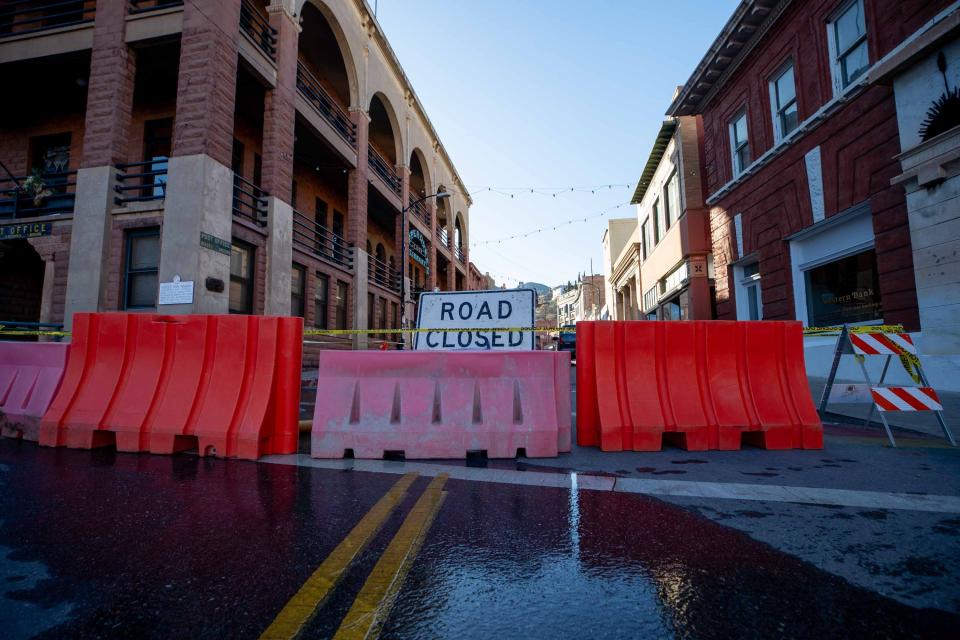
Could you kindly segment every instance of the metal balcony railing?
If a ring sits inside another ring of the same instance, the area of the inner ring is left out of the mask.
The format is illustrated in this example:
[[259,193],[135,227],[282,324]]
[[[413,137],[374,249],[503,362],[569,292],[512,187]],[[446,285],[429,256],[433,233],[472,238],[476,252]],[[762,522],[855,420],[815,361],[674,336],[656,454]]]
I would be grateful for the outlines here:
[[267,198],[269,194],[253,183],[234,173],[234,185],[232,210],[235,217],[250,221],[259,226],[266,226],[268,217],[267,206]]
[[394,292],[399,293],[401,289],[401,283],[402,275],[399,270],[391,270],[387,264],[373,256],[368,256],[368,280],[377,284],[382,287]]
[[0,175],[0,219],[19,219],[50,215],[73,214],[75,199],[76,171],[55,173],[45,173],[40,175],[44,187],[39,194],[26,188],[30,176],[16,176]]
[[465,259],[464,252],[460,246],[453,246],[453,252],[455,257],[459,262],[464,263]]
[[183,0],[130,0],[129,14],[138,14],[159,9],[183,5]]
[[335,266],[351,272],[353,266],[353,250],[342,237],[316,222],[308,216],[294,209],[293,216],[293,243],[307,252]]
[[166,157],[159,157],[154,159],[135,163],[118,164],[116,178],[118,183],[114,187],[114,191],[118,194],[113,198],[116,205],[121,206],[130,202],[136,202],[160,200],[165,198],[167,177],[168,161]]
[[240,15],[240,29],[252,39],[254,43],[267,57],[276,62],[277,30],[270,25],[268,21],[253,4],[250,0],[242,0]]
[[0,38],[46,30],[66,26],[90,22],[95,18],[96,0],[9,0],[0,5]]
[[393,168],[388,162],[372,145],[368,145],[368,158],[369,166],[386,185],[399,197],[402,192],[402,181]]
[[313,107],[352,148],[356,149],[357,143],[356,125],[350,119],[346,110],[337,103],[321,84],[302,63],[298,62],[297,77],[297,89]]
[[441,245],[445,247],[449,248],[450,244],[447,229],[444,227],[438,225],[436,232],[436,236]]
[[431,223],[431,216],[429,210],[423,202],[415,202],[411,207],[413,214],[423,222],[428,228]]

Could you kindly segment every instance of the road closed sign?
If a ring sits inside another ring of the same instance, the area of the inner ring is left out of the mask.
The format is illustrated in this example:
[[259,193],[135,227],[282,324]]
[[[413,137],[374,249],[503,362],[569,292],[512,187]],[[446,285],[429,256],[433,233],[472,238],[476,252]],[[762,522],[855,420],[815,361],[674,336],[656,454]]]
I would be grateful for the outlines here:
[[535,347],[533,331],[516,331],[520,328],[533,329],[536,294],[532,289],[503,290],[443,292],[426,292],[421,294],[418,308],[417,325],[419,330],[415,335],[415,350],[531,350]]

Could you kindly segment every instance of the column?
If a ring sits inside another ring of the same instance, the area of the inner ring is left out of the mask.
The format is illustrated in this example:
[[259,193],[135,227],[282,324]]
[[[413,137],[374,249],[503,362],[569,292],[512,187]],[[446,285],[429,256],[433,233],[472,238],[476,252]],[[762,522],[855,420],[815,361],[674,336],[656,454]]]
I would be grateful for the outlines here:
[[[397,219],[397,231],[398,241],[397,246],[400,258],[401,277],[404,283],[404,298],[400,301],[402,312],[401,324],[404,328],[415,323],[415,314],[411,289],[413,284],[409,277],[409,232],[410,226],[409,217],[413,213],[408,211],[405,215],[401,214]],[[397,168],[402,181],[401,202],[403,208],[408,208],[411,200],[410,193],[410,177],[411,173],[408,167],[402,164]],[[407,341],[409,334],[403,334],[405,348],[409,348]]]
[[202,233],[228,242],[232,241],[232,213],[233,179],[231,164],[238,52],[235,32],[239,29],[239,0],[209,0],[202,3],[188,1],[184,5],[175,119],[164,211],[159,272],[160,283],[170,281],[179,276],[181,281],[194,281],[193,303],[164,306],[163,311],[170,313],[227,313],[229,308],[230,256],[198,245]]
[[[348,212],[346,239],[354,248],[353,321],[353,329],[367,329],[368,256],[365,250],[367,235],[368,161],[368,137],[370,117],[364,110],[351,108],[351,115],[357,127],[357,167],[348,171]],[[367,345],[367,335],[353,335],[353,346],[357,349],[365,349]]]
[[271,5],[267,10],[271,25],[277,30],[277,86],[265,93],[263,142],[262,188],[268,193],[268,235],[266,247],[266,262],[265,315],[290,315],[293,227],[293,210],[291,204],[291,190],[294,167],[295,104],[298,39],[301,28],[293,16],[284,6]]
[[71,236],[64,323],[69,331],[75,311],[101,311],[106,293],[110,247],[110,232],[116,169],[114,165],[125,160],[131,125],[136,61],[135,52],[124,42],[127,4],[110,0],[97,0],[85,120],[84,145],[76,182],[75,205]]
[[433,198],[427,201],[428,209],[430,216],[430,234],[428,250],[428,258],[430,266],[426,280],[427,290],[432,291],[438,286],[437,275],[437,250],[436,245],[437,241],[436,237],[437,227],[437,210],[436,199]]
[[[454,206],[450,206],[447,221],[447,236],[450,258],[447,275],[447,283],[449,291],[456,291],[456,276],[458,261],[455,252],[455,247],[454,224],[456,217],[456,210]],[[451,205],[453,200],[451,197],[450,201]]]

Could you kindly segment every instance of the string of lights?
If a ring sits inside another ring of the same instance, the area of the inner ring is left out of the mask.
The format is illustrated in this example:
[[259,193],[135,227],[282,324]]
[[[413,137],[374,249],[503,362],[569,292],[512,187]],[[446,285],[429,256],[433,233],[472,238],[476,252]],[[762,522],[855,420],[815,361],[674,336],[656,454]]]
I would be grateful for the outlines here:
[[469,195],[475,197],[482,193],[493,193],[512,198],[522,195],[530,195],[549,196],[555,198],[560,195],[572,193],[588,193],[592,194],[617,189],[629,189],[634,186],[630,184],[604,184],[599,185],[560,187],[507,187],[468,185]]
[[546,232],[555,231],[564,226],[571,225],[575,223],[583,222],[607,216],[612,212],[623,207],[631,206],[631,203],[625,202],[608,208],[598,213],[582,217],[578,217],[567,220],[543,227],[500,238],[482,241],[472,242],[473,246],[500,244],[511,240],[520,239]]

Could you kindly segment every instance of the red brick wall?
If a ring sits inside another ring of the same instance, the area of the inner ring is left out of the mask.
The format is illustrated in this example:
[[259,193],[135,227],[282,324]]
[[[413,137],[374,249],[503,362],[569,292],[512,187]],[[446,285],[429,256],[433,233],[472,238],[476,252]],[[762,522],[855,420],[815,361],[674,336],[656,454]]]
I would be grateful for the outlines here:
[[[869,199],[873,217],[884,319],[917,330],[919,323],[904,192],[901,187],[890,187],[889,180],[899,172],[893,157],[900,151],[893,92],[887,87],[871,87],[834,112],[812,132],[802,136],[771,162],[711,206],[711,228],[716,269],[717,315],[722,319],[736,318],[729,263],[737,259],[732,219],[738,213],[742,213],[744,254],[759,253],[764,319],[791,319],[795,317],[788,245],[782,238],[814,223],[804,163],[804,154],[819,144],[821,151],[825,212],[828,217]],[[839,6],[839,0],[822,0],[794,3],[703,112],[705,171],[708,194],[714,194],[732,178],[728,123],[746,104],[752,158],[757,158],[774,145],[768,83],[771,74],[789,58],[794,60],[800,121],[806,119],[833,97],[826,29],[827,16]],[[947,2],[864,0],[871,63],[875,62],[947,4]]]
[[124,41],[127,10],[125,3],[99,1],[96,13],[87,100],[84,149],[81,167],[97,167],[121,162],[124,158],[130,128],[136,66],[136,53]]
[[71,220],[54,221],[51,235],[29,239],[30,243],[45,262],[54,262],[54,279],[52,295],[52,306],[49,321],[54,322],[62,322],[64,318],[64,313],[69,259],[70,243],[72,224]]
[[184,7],[177,98],[177,116],[174,133],[173,155],[178,156],[206,153],[225,166],[230,167],[231,161],[237,66],[238,60],[237,48],[240,0],[185,0]]

